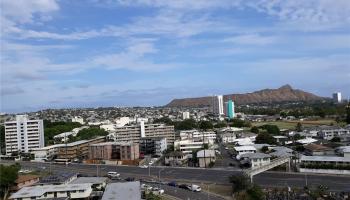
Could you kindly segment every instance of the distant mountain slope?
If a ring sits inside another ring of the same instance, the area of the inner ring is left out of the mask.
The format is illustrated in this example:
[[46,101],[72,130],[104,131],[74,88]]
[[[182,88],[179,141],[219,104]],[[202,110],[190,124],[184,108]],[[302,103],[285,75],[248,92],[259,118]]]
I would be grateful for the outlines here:
[[[232,94],[224,95],[224,102],[231,98],[236,104],[240,105],[256,103],[268,103],[293,102],[301,101],[308,102],[326,99],[313,94],[300,90],[294,89],[289,85],[285,85],[277,89],[266,89],[250,93],[242,94]],[[190,107],[207,106],[211,105],[212,97],[208,96],[208,97],[189,98],[179,99],[175,99],[165,106],[172,107]]]

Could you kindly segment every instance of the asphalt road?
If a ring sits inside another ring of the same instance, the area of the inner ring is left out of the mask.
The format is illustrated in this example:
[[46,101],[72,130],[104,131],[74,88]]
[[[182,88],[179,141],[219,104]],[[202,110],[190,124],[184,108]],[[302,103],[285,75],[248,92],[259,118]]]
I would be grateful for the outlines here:
[[164,189],[166,195],[167,194],[181,199],[188,200],[186,199],[195,200],[207,200],[205,199],[212,200],[223,200],[223,198],[215,196],[211,194],[203,192],[193,192],[189,190],[183,189],[176,187],[165,185],[151,184],[146,183],[147,185],[151,185],[153,187],[159,187],[163,189]]
[[[97,175],[101,176],[105,175],[108,171],[116,171],[121,174],[122,177],[133,177],[137,179],[144,178],[151,178],[147,175],[150,174],[155,180],[161,174],[161,181],[168,181],[173,180],[180,181],[187,181],[195,183],[206,183],[229,184],[229,177],[234,174],[239,174],[243,172],[239,171],[224,168],[222,169],[217,168],[211,169],[189,168],[161,167],[152,167],[148,169],[132,166],[122,166],[100,165],[72,164],[67,166],[63,165],[57,165],[46,163],[24,162],[20,162],[23,168],[37,168],[46,167],[46,170],[61,171],[72,171],[86,175],[95,176]],[[306,184],[310,187],[316,187],[319,185],[327,185],[331,191],[350,191],[350,176],[340,175],[330,175],[312,174],[294,173],[278,172],[268,171],[255,176],[254,177],[254,182],[264,187],[294,187],[303,188]]]

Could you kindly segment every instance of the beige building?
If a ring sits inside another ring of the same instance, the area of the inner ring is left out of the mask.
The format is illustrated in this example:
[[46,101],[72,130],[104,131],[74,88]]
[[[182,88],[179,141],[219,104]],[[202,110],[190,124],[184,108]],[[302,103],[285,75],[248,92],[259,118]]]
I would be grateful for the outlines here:
[[67,145],[59,146],[57,149],[57,158],[60,159],[74,159],[76,158],[83,159],[88,157],[89,147],[89,145],[103,142],[105,141],[105,137],[99,137],[94,139],[88,140],[83,140],[71,143],[65,144]]
[[139,144],[135,143],[117,142],[107,142],[103,143],[93,144],[89,146],[89,159],[94,160],[134,160],[139,158]]

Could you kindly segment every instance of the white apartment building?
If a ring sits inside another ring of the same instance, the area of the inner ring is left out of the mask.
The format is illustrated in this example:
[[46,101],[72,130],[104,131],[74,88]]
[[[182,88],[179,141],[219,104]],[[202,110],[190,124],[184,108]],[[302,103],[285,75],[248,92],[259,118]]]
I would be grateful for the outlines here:
[[183,120],[191,118],[190,117],[190,113],[188,112],[183,112],[182,114],[182,118]]
[[60,198],[65,199],[88,199],[90,196],[92,192],[91,184],[87,183],[83,183],[85,184],[71,184],[53,185],[35,186],[29,187],[25,187],[21,189],[15,193],[11,195],[9,199],[17,200],[21,200],[44,199],[56,199]]
[[323,139],[330,140],[335,137],[345,135],[350,135],[350,129],[338,128],[327,128],[323,129],[318,132],[318,136],[322,138]]
[[169,126],[162,124],[145,124],[142,120],[141,123],[138,125],[129,126],[117,127],[113,133],[116,142],[128,142],[139,143],[141,138],[146,137],[165,137],[167,142],[167,145],[173,145],[175,139],[175,135],[174,126]]
[[213,131],[204,131],[204,132],[196,130],[188,130],[184,131],[180,131],[180,139],[183,140],[195,138],[205,139],[212,140],[214,142],[216,138],[216,133]]
[[83,118],[78,116],[74,116],[72,119],[72,122],[77,122],[81,124],[84,124],[85,123]]
[[202,139],[198,138],[191,138],[193,139],[182,140],[178,140],[174,142],[174,148],[179,151],[180,151],[185,154],[189,154],[192,153],[193,150],[202,149],[204,146],[204,144],[208,144],[208,146],[214,145],[212,140],[205,139],[204,142]]
[[228,127],[229,128],[224,128],[218,131],[218,133],[220,137],[222,142],[225,143],[231,143],[236,142],[237,135],[238,133],[243,132],[243,130],[242,128]]
[[235,147],[234,148],[234,149],[237,155],[236,154],[236,159],[239,160],[240,160],[242,155],[244,154],[251,153],[256,153],[257,151],[257,149],[253,146],[237,146]]
[[30,120],[27,115],[17,115],[15,121],[11,121],[5,122],[5,136],[6,150],[6,154],[9,155],[14,152],[22,152],[27,153],[31,150],[35,148],[40,148],[44,147],[44,131],[43,120]]
[[218,116],[224,115],[224,109],[223,96],[221,95],[217,95],[219,96],[214,96],[213,99],[213,103],[212,110],[213,108],[213,113]]
[[41,148],[36,148],[31,150],[31,152],[34,156],[34,160],[39,162],[43,162],[49,160],[54,157],[54,156],[58,154],[59,150],[59,147],[63,147],[66,145],[64,144],[54,144],[56,145],[52,145]]

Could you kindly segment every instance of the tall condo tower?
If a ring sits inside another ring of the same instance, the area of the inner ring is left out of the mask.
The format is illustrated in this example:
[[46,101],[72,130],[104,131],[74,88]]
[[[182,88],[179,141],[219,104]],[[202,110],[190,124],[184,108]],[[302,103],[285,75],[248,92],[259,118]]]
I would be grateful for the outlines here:
[[222,95],[216,95],[218,96],[214,96],[213,99],[213,104],[212,109],[213,107],[213,113],[218,116],[224,115],[223,97]]
[[333,93],[333,101],[336,103],[341,103],[342,99],[341,92],[335,92],[337,93]]
[[234,102],[231,100],[230,99],[227,103],[227,108],[226,106],[227,111],[226,113],[228,118],[231,119],[233,119],[235,116],[235,111]]
[[17,115],[15,121],[11,121],[5,122],[5,133],[6,155],[10,155],[15,152],[19,152],[28,153],[31,149],[44,147],[44,135],[43,120],[30,120],[27,115]]

